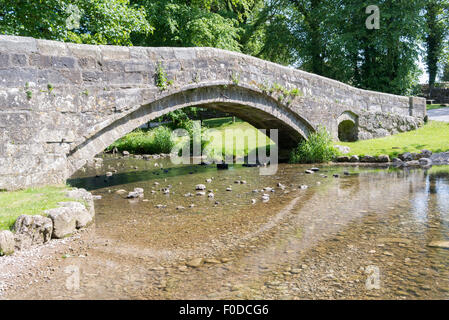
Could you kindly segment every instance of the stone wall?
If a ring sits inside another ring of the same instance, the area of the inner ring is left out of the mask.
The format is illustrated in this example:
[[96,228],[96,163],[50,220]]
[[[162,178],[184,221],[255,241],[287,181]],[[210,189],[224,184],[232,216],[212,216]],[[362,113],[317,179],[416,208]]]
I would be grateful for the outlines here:
[[432,89],[432,94],[429,94],[429,90],[428,86],[424,86],[423,89],[423,94],[426,98],[430,100],[434,100],[435,105],[436,104],[449,104],[449,88],[446,87],[442,88],[436,88]]
[[[114,141],[135,128],[168,112],[187,106],[200,106],[234,114],[261,129],[279,129],[279,148],[287,150],[319,126],[325,126],[337,139],[339,118],[345,111],[355,114],[361,123],[368,121],[371,113],[393,114],[408,121],[419,122],[426,114],[424,99],[404,97],[363,90],[329,79],[241,54],[212,48],[151,48],[83,45],[0,35],[0,189],[15,189],[35,185],[63,182],[66,178]],[[163,91],[156,85],[156,71],[159,65],[171,81]],[[375,136],[392,133],[395,129],[377,130]],[[369,134],[362,134],[360,138],[367,138]]]

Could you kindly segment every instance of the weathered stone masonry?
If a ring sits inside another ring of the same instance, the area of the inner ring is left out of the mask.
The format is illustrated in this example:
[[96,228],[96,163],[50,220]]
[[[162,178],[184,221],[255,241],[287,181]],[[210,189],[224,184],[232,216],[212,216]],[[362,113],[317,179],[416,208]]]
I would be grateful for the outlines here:
[[[424,99],[404,97],[357,89],[336,81],[241,54],[212,48],[150,48],[82,45],[20,37],[0,36],[0,189],[16,189],[28,186],[62,182],[93,157],[114,141],[140,125],[175,109],[198,105],[232,113],[261,129],[279,128],[279,148],[289,149],[320,125],[325,126],[337,139],[339,122],[349,120],[354,122],[358,138],[365,139],[412,129],[421,123],[426,111]],[[173,82],[163,91],[155,85],[155,73],[159,63]],[[284,94],[296,88],[300,90],[298,95]],[[285,88],[284,92],[271,89],[275,86]]]

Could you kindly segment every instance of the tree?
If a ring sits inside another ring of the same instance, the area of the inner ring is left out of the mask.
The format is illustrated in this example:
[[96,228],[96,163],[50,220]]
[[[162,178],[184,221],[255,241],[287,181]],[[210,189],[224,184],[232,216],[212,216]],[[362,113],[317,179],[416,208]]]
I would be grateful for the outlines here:
[[443,53],[444,45],[444,40],[448,33],[448,26],[446,25],[447,13],[449,6],[449,1],[445,0],[428,0],[425,7],[426,33],[425,41],[427,70],[429,75],[429,84],[430,92],[433,88],[438,74],[439,64]]
[[104,44],[131,45],[131,33],[149,34],[153,29],[147,20],[144,9],[129,5],[129,0],[18,0],[14,1],[6,0],[0,0],[0,33],[7,34],[81,43]]
[[444,82],[449,82],[449,61],[446,61],[445,65],[444,63],[443,71],[441,79]]
[[66,11],[67,7],[67,1],[59,0],[18,0],[14,1],[8,0],[0,0],[0,33],[5,34],[27,36],[31,37],[58,40],[63,40],[66,33],[65,23],[70,14]]

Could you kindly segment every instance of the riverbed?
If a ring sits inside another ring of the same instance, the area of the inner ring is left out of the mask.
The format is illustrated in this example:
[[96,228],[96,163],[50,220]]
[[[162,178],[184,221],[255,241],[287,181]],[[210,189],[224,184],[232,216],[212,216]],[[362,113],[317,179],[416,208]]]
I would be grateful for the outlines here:
[[[449,167],[434,167],[430,169],[400,170],[386,167],[322,166],[313,174],[304,173],[311,166],[281,164],[275,176],[260,176],[258,168],[248,168],[236,165],[227,170],[217,170],[215,166],[187,165],[172,165],[168,159],[143,160],[106,157],[101,168],[85,167],[68,180],[72,186],[85,188],[102,199],[95,202],[96,216],[94,226],[56,245],[45,246],[34,253],[32,262],[16,277],[7,278],[1,298],[42,299],[388,299],[449,299],[449,249],[428,246],[433,241],[449,241]],[[127,199],[125,195],[137,187],[144,189],[144,198]],[[196,195],[196,184],[206,185],[205,196]],[[269,201],[262,201],[263,194],[269,194]],[[5,261],[2,269],[12,268]],[[115,172],[110,178],[105,175],[108,171]],[[121,188],[127,193],[117,193]],[[163,189],[170,189],[165,195]]]

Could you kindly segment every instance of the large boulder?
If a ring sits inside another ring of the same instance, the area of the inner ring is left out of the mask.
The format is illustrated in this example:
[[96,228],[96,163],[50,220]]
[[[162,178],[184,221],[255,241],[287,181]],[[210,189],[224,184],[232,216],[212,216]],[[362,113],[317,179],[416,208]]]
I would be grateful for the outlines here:
[[17,219],[14,225],[15,237],[15,245],[18,250],[26,249],[34,245],[41,244],[45,243],[51,239],[53,229],[53,225],[51,219],[43,216],[37,215],[33,216],[27,215],[20,215]]
[[15,248],[15,244],[14,235],[11,231],[7,230],[2,230],[4,231],[0,231],[0,256],[4,255],[8,255],[13,253]]
[[92,219],[95,215],[94,202],[92,194],[86,190],[81,188],[76,188],[71,190],[66,193],[66,197],[76,200],[81,200],[85,202],[86,203],[86,207],[88,210]]
[[92,216],[91,215],[84,205],[78,202],[62,202],[58,204],[62,207],[46,210],[45,212],[53,222],[53,230],[52,237],[60,239],[68,236],[74,233],[78,229],[85,227],[93,221]]

